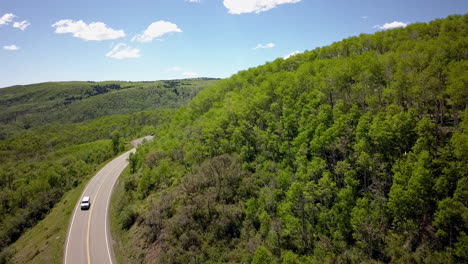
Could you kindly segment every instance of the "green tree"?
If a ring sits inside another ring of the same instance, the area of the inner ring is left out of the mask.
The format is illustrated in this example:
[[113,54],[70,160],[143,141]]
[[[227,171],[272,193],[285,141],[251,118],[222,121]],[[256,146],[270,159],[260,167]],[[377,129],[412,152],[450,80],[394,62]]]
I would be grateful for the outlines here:
[[266,248],[262,246],[258,246],[256,250],[252,261],[251,264],[265,264],[274,263],[274,259],[272,253]]
[[115,154],[119,153],[121,150],[121,136],[119,132],[117,131],[115,131],[111,133],[112,144],[113,150]]

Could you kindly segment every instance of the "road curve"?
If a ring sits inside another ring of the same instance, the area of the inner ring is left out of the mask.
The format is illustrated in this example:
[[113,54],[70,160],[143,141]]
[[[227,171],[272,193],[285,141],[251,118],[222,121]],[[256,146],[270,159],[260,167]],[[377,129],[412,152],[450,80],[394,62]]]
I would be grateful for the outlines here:
[[[111,196],[113,188],[118,178],[122,172],[127,166],[130,153],[134,153],[137,149],[133,148],[110,162],[100,170],[90,181],[87,185],[75,207],[69,227],[68,234],[65,246],[64,259],[64,264],[89,264],[93,263],[100,264],[115,263],[112,246],[112,241],[109,226],[109,218],[108,214]],[[80,203],[83,196],[89,196],[91,201],[91,206],[89,210],[82,211],[80,207]],[[151,140],[151,136],[132,141],[134,148],[145,141],[142,139]]]

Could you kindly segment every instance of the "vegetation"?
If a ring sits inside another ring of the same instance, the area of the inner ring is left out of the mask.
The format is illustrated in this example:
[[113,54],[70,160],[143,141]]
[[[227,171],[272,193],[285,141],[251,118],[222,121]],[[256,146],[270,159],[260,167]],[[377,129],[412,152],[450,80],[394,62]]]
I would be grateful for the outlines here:
[[131,156],[129,170],[118,187],[125,191],[115,197],[114,207],[120,236],[118,244],[126,250],[119,253],[125,263],[374,263],[382,262],[403,263],[466,263],[468,248],[468,79],[468,14],[371,34],[364,34],[318,49],[241,72],[202,91],[188,106],[179,109],[168,126],[158,130],[158,137]]
[[201,78],[194,79],[147,82],[66,82],[44,83],[21,86],[16,86],[0,89],[0,139],[8,138],[18,132],[34,127],[50,124],[58,124],[82,122],[104,116],[119,114],[125,114],[152,109],[175,108],[185,103],[192,98],[202,89],[216,82],[216,79]]

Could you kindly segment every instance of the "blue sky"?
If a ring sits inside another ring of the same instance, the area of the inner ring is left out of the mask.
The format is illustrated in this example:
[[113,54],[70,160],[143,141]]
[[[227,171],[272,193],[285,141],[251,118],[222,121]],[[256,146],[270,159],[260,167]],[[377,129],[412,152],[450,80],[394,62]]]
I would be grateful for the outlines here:
[[468,0],[395,0],[391,1],[371,0],[173,0],[83,0],[78,1],[60,0],[0,0],[0,87],[48,81],[96,80],[126,80],[130,81],[172,79],[192,77],[228,77],[241,70],[260,65],[296,51],[310,50],[362,33],[371,33],[393,27],[418,22],[426,22],[453,14],[465,14],[468,10]]

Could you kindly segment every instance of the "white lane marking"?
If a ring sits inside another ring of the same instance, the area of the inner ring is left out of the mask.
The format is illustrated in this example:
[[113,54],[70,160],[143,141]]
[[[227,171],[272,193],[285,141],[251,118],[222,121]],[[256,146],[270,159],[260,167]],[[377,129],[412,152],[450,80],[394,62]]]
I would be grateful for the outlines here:
[[[68,251],[71,234],[72,229],[76,214],[78,210],[82,195],[84,194],[93,181],[96,181],[96,175],[98,174],[108,166],[116,160],[114,159],[111,161],[97,172],[95,176],[89,181],[85,188],[85,189],[80,197],[76,206],[74,212],[71,223],[70,223],[68,232],[67,237],[67,241],[65,250],[65,254],[64,259],[65,257],[64,263],[66,264],[67,263],[68,255]],[[106,241],[108,249],[108,254],[110,254],[108,243],[107,232],[106,233]],[[154,138],[152,136],[148,136],[150,141]],[[127,152],[132,152],[134,149],[136,152],[136,148],[135,148]],[[107,215],[107,210],[106,213]],[[107,217],[106,220],[107,222]]]
[[[104,178],[98,188],[93,199],[92,205],[96,203],[95,202],[99,194],[101,188],[104,184],[109,176],[110,175],[111,175],[114,169],[120,165],[120,161],[116,161],[120,159],[120,156],[111,161],[115,163],[117,163],[109,169],[107,175],[103,176]],[[93,206],[90,211],[88,219],[87,236],[87,242],[86,244],[87,248],[87,252],[88,264],[91,264],[90,245],[90,234],[91,222],[92,214],[94,207],[95,206]]]
[[[68,247],[71,235],[72,228],[80,202],[81,202],[82,196],[87,190],[91,183],[96,180],[96,177],[94,175],[93,178],[89,181],[81,195],[75,208],[71,223],[69,227],[68,233],[67,236],[67,241],[65,251],[65,259],[64,263],[66,264],[67,263],[68,255]],[[112,162],[111,160],[111,162],[99,170],[96,174],[96,175],[100,173],[104,168]]]
[[[123,169],[129,165],[127,163],[125,166],[119,174],[119,175],[115,180],[112,185],[110,191],[109,191],[107,200],[106,204],[105,223],[105,233],[106,245],[109,259],[111,264],[113,264],[112,257],[110,251],[108,235],[109,231],[108,222],[108,213],[110,208],[109,204],[111,195],[114,188],[114,186],[121,173],[123,172]],[[124,154],[125,156],[129,156],[129,153],[136,149],[133,149]],[[126,159],[122,160],[125,161],[125,160]]]
[[75,207],[75,208],[71,223],[69,227],[67,238],[67,241],[65,251],[65,259],[64,263],[66,264],[68,259],[68,251],[71,234],[72,229],[74,221],[76,217],[76,213],[78,212],[79,207],[83,194],[85,194],[88,188],[92,185],[91,183],[95,181],[97,181],[97,179],[96,175],[97,175],[103,171],[106,167],[112,164],[114,160],[112,160],[97,172],[95,176],[92,177],[92,178],[87,184],[79,199],[77,204]]

